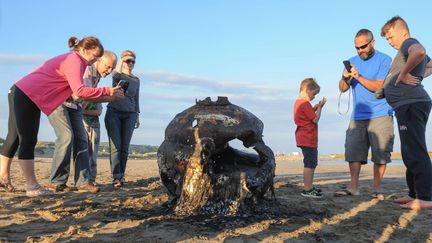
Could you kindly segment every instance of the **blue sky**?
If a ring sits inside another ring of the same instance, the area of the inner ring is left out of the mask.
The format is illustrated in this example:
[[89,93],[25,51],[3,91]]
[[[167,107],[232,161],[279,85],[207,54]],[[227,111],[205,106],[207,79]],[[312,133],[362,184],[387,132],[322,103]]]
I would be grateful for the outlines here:
[[[343,68],[342,61],[356,54],[353,42],[355,33],[362,28],[369,28],[375,35],[377,49],[393,57],[396,53],[379,34],[381,26],[394,15],[400,15],[409,23],[412,36],[418,39],[429,51],[432,47],[432,35],[429,18],[432,5],[429,1],[388,1],[250,1],[230,1],[226,0],[210,1],[81,1],[46,1],[0,0],[0,79],[4,87],[0,92],[0,137],[5,137],[7,132],[7,89],[18,79],[30,72],[45,60],[68,51],[67,41],[70,36],[84,37],[90,35],[98,36],[106,48],[119,54],[127,48],[137,53],[136,74],[141,78],[141,127],[134,133],[132,144],[159,145],[163,140],[165,127],[176,114],[193,105],[195,100],[207,97],[228,96],[231,102],[252,112],[264,122],[264,141],[276,152],[287,152],[299,151],[295,145],[294,135],[295,127],[292,117],[293,102],[297,98],[299,82],[307,77],[315,77],[321,86],[321,92],[316,98],[328,97],[328,101],[319,124],[319,152],[323,154],[343,152],[345,132],[349,121],[349,115],[338,115],[337,101],[339,94],[337,84]],[[55,141],[54,131],[43,115],[39,136],[41,141]],[[431,77],[423,81],[428,91],[432,90]],[[341,103],[343,111],[348,103],[348,95],[344,94]],[[110,85],[111,81],[110,77],[102,80],[101,85]],[[106,131],[102,127],[102,141],[107,141]],[[400,151],[398,136],[393,150]],[[431,145],[431,131],[428,126],[427,137]]]

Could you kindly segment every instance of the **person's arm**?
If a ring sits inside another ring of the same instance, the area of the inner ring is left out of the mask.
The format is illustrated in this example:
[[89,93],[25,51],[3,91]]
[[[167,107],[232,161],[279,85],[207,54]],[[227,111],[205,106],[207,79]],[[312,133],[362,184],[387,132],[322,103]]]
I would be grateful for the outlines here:
[[426,66],[425,73],[424,77],[427,77],[431,75],[432,73],[432,61],[430,58],[429,61]]
[[358,71],[354,65],[352,65],[352,68],[350,74],[349,72],[350,77],[357,79],[359,82],[361,84],[370,91],[373,92],[380,88],[383,88],[384,84],[384,80],[370,80],[360,75]]
[[96,110],[83,110],[83,114],[86,115],[93,116],[97,116],[97,117],[101,115],[102,113],[102,109],[98,107]]
[[423,61],[426,55],[426,51],[424,47],[420,44],[416,43],[411,45],[408,49],[408,57],[406,62],[403,66],[397,79],[395,83],[396,86],[399,82],[403,82],[405,84],[415,85],[419,83],[420,81],[412,75],[408,75],[411,70],[415,67],[421,62]]
[[317,124],[320,118],[322,109],[326,102],[326,98],[324,97],[318,104],[316,109],[315,112],[315,118],[311,121],[316,124],[316,122]]
[[350,78],[349,73],[346,69],[344,69],[341,80],[339,82],[339,89],[341,93],[345,92],[349,89],[350,85],[347,84],[349,83],[347,83]]
[[84,84],[83,76],[85,71],[85,67],[82,60],[78,56],[74,55],[70,55],[60,64],[59,71],[63,74],[69,85],[72,91],[77,97],[82,98],[96,98],[102,96],[111,96],[115,95],[116,97],[120,93],[112,88],[106,87],[99,88],[87,87]]
[[119,62],[117,62],[115,69],[116,72],[120,74],[122,73],[124,62],[122,58],[121,58]]
[[374,92],[378,89],[384,87],[384,80],[376,80],[372,81],[360,75],[358,76],[360,77],[356,78],[364,87],[366,87],[369,91]]
[[114,102],[120,99],[119,97],[111,96],[101,96],[103,97],[95,98],[85,98],[84,101],[95,103],[113,102]]
[[102,111],[102,104],[98,103],[88,103],[88,104],[86,108],[87,109],[83,109],[83,114],[85,115],[99,117],[101,115]]
[[138,78],[138,86],[135,97],[136,110],[137,114],[137,119],[135,124],[135,128],[139,128],[140,124],[139,116],[140,112],[139,98],[140,86],[140,82]]

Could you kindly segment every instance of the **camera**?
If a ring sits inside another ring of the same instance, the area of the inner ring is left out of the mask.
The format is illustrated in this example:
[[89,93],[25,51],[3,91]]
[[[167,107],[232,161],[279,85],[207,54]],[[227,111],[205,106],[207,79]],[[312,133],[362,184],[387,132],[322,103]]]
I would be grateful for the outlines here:
[[384,89],[382,88],[380,88],[376,90],[375,93],[375,98],[377,99],[381,99],[385,97],[384,93]]
[[118,84],[118,86],[120,86],[123,90],[125,94],[127,90],[129,85],[129,82],[122,80],[120,80]]

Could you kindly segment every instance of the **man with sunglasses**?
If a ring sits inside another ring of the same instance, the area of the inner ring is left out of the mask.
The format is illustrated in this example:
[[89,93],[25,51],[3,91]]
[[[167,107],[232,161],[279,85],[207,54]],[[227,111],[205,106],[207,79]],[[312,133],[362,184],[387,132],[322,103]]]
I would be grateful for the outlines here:
[[391,162],[391,154],[393,147],[394,136],[393,127],[393,112],[385,99],[379,99],[375,98],[375,91],[383,87],[384,80],[390,68],[391,58],[387,55],[380,52],[374,49],[375,42],[371,31],[367,29],[362,29],[357,32],[354,40],[355,48],[357,51],[357,55],[349,59],[351,66],[350,70],[345,69],[339,82],[339,88],[341,92],[346,92],[351,86],[353,93],[353,110],[349,126],[346,132],[345,149],[345,159],[349,164],[351,179],[350,185],[346,189],[335,192],[335,196],[340,196],[359,195],[359,176],[362,164],[367,164],[369,147],[372,153],[371,160],[374,164],[374,178],[372,188],[372,197],[384,200],[384,196],[379,191],[382,179],[384,175],[387,163]]

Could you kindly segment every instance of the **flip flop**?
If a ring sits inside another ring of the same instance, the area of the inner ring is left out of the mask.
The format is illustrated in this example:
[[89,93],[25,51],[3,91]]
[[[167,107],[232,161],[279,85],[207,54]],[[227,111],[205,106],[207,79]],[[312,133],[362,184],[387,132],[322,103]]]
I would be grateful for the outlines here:
[[0,187],[5,189],[8,192],[15,192],[16,190],[13,185],[9,182],[4,182],[0,180]]
[[354,194],[347,189],[343,189],[336,191],[334,194],[334,196],[338,197],[351,196],[358,196],[358,194]]
[[414,200],[414,198],[408,197],[400,197],[402,198],[395,199],[393,202],[400,204],[406,204]]
[[431,201],[427,201],[416,199],[408,203],[399,206],[402,208],[405,209],[432,209],[432,203]]
[[31,197],[47,196],[51,196],[56,194],[55,193],[39,185],[34,188],[26,190],[26,196]]
[[384,194],[383,194],[379,192],[373,192],[371,195],[371,197],[379,200],[384,200],[385,198]]

